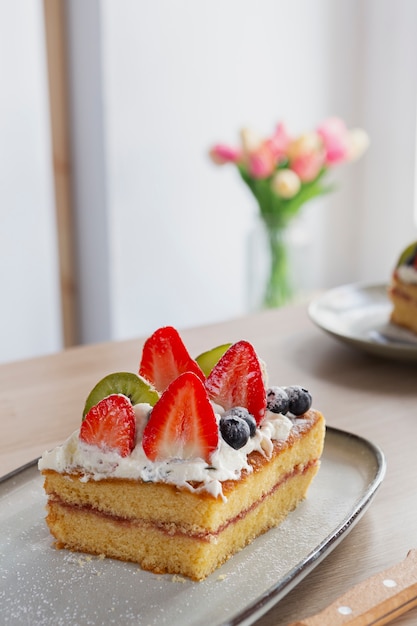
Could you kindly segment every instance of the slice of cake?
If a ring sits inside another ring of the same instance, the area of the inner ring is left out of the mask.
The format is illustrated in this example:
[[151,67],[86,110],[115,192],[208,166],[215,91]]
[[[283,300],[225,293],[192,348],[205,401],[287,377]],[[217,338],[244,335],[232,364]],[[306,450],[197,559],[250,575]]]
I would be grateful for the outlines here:
[[417,242],[414,242],[405,249],[400,257],[393,273],[389,290],[389,296],[393,304],[393,307],[390,318],[391,322],[417,333]]
[[46,521],[58,547],[135,562],[155,573],[180,574],[200,581],[263,532],[279,524],[303,499],[320,463],[325,431],[323,415],[311,407],[311,395],[299,386],[266,388],[265,369],[251,344],[245,341],[223,345],[192,360],[175,328],[166,327],[156,331],[145,343],[138,375],[126,372],[111,374],[98,383],[87,399],[80,428],[61,446],[43,455],[39,462],[48,499]]

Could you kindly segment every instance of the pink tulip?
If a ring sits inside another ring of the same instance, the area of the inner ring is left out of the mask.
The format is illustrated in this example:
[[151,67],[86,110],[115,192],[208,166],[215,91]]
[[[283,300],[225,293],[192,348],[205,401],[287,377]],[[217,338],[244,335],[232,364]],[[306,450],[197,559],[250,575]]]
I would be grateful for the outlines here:
[[290,136],[285,125],[281,121],[277,126],[272,136],[268,141],[270,149],[274,155],[277,162],[284,161],[287,157],[287,150],[291,140]]
[[250,153],[247,158],[249,174],[256,179],[261,179],[269,177],[274,172],[276,163],[275,156],[270,147],[268,142],[264,142],[256,151]]
[[317,132],[322,138],[326,154],[325,161],[327,165],[334,165],[348,159],[350,146],[349,139],[349,133],[343,120],[336,117],[326,119],[318,128]]
[[322,151],[315,151],[306,153],[296,157],[291,163],[291,168],[298,176],[302,182],[310,182],[316,178],[324,164],[324,155]]
[[210,151],[210,156],[214,163],[221,165],[230,162],[235,163],[240,160],[241,154],[240,150],[228,146],[223,144],[216,144]]
[[309,132],[301,135],[291,142],[288,147],[288,155],[290,168],[297,174],[302,182],[308,182],[315,179],[323,166],[325,161],[325,151],[323,147],[323,143],[321,138],[316,132]]

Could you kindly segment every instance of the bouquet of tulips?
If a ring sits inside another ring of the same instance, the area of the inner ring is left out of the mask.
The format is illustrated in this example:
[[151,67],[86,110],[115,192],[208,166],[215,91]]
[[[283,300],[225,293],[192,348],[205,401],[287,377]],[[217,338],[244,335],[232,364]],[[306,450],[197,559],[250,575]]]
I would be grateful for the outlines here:
[[236,165],[241,176],[257,200],[262,215],[265,219],[274,221],[284,226],[291,217],[295,215],[303,204],[315,197],[332,190],[332,187],[324,184],[325,175],[332,166],[358,159],[366,149],[369,142],[367,134],[361,129],[348,130],[344,122],[336,117],[325,120],[315,130],[293,137],[288,131],[284,123],[280,122],[270,137],[262,138],[251,130],[246,128],[241,131],[241,144],[238,148],[219,143],[210,150],[211,159],[218,165],[231,163]]
[[326,174],[333,166],[358,159],[367,149],[369,142],[366,132],[360,129],[349,130],[341,118],[333,117],[322,122],[315,130],[296,136],[291,135],[283,122],[279,123],[271,136],[265,138],[246,128],[241,131],[240,147],[233,147],[223,144],[214,145],[210,152],[211,159],[218,165],[229,163],[236,165],[240,175],[256,199],[260,210],[260,215],[265,224],[269,240],[269,250],[271,258],[270,273],[264,299],[264,306],[270,307],[282,304],[290,299],[291,291],[288,279],[287,262],[287,254],[282,238],[282,234],[289,222],[300,210],[303,205],[313,198],[333,190],[333,186],[325,183]]

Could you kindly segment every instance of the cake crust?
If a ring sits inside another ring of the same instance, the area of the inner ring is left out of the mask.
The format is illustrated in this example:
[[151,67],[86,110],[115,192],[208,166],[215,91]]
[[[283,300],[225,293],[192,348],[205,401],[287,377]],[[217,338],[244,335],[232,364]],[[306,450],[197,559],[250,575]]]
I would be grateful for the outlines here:
[[185,575],[195,580],[201,580],[257,536],[278,525],[305,496],[309,486],[319,467],[319,461],[323,448],[325,430],[324,417],[317,411],[310,409],[305,415],[294,420],[294,425],[286,441],[273,441],[273,449],[269,458],[256,451],[251,452],[248,458],[252,471],[243,471],[239,480],[227,480],[222,483],[224,498],[216,497],[206,491],[193,491],[168,483],[112,478],[85,481],[80,474],[59,473],[49,469],[42,470],[48,500],[46,521],[56,541],[56,546],[139,563],[142,568],[157,573],[168,573]]

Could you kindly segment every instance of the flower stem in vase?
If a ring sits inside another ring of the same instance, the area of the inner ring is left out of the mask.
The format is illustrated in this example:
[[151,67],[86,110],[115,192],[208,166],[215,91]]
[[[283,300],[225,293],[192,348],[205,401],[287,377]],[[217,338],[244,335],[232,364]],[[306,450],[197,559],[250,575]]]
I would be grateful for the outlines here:
[[270,266],[265,291],[263,305],[267,308],[272,308],[282,306],[286,304],[291,300],[293,293],[291,282],[285,227],[279,227],[266,224],[270,255]]

